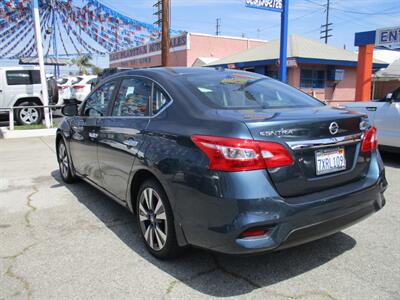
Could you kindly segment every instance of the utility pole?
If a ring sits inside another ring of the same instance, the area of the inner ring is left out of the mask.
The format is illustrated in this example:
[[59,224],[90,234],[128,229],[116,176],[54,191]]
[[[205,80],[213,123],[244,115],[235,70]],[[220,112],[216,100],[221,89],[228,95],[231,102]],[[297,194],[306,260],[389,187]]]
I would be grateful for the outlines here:
[[[40,70],[40,74],[42,93],[43,106],[49,106],[49,99],[48,94],[46,77],[44,63],[42,43],[42,39],[40,23],[39,8],[39,0],[33,0],[32,11],[34,22],[34,26],[36,41],[37,51]],[[44,110],[45,122],[46,128],[50,128],[49,108],[45,107]]]
[[217,36],[221,34],[220,30],[221,26],[221,18],[217,18],[216,21],[216,34]]
[[169,27],[170,19],[170,0],[162,0],[162,42],[161,40],[162,48],[162,66],[167,68],[168,64],[168,60],[170,44],[170,39],[169,35],[170,25]]
[[320,31],[321,36],[320,39],[324,39],[326,45],[328,42],[328,38],[333,36],[328,32],[332,31],[332,28],[330,28],[333,24],[334,23],[329,23],[329,18],[330,4],[330,0],[327,0],[326,9],[326,20],[325,24],[321,25],[321,33]]
[[158,27],[161,27],[162,25],[162,0],[158,0],[153,6],[157,10],[152,14],[157,17],[157,18],[156,22],[152,23]]

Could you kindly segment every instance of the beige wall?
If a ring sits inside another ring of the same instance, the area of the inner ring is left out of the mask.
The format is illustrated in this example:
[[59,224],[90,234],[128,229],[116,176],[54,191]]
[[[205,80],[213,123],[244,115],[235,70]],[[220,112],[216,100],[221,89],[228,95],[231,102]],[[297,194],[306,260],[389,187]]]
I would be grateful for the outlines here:
[[241,38],[232,38],[220,36],[204,35],[195,34],[189,33],[190,49],[187,55],[187,66],[192,66],[195,60],[199,57],[208,57],[223,58],[232,54],[255,47],[263,44],[266,42]]
[[[357,77],[356,67],[343,67],[339,66],[336,68],[345,69],[344,80],[337,82],[335,86],[327,86],[323,89],[301,89],[305,92],[316,97],[321,100],[334,101],[354,101],[355,99],[356,75]],[[321,65],[317,65],[301,64],[294,70],[292,70],[292,78],[289,77],[289,84],[290,84],[298,88],[300,87],[300,72],[301,68],[310,69],[327,70],[334,66]],[[333,85],[333,82],[329,82],[328,81],[329,85]]]

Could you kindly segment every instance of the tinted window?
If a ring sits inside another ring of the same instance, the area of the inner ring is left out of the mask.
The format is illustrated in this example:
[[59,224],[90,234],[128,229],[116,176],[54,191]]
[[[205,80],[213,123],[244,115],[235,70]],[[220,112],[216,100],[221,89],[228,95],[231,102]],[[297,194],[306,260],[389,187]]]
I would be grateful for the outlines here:
[[169,98],[162,89],[155,84],[154,86],[153,101],[152,100],[153,105],[152,109],[153,115],[158,113],[170,100]]
[[90,97],[86,100],[83,114],[86,116],[102,116],[106,115],[108,106],[112,98],[113,93],[115,88],[115,82],[108,82],[101,86],[92,93]]
[[143,116],[148,115],[148,103],[151,97],[152,91],[152,85],[151,81],[144,79],[133,78],[129,79],[124,79],[121,83],[114,106],[112,114],[114,116]]
[[6,71],[7,84],[10,85],[25,85],[40,84],[40,71],[38,70],[17,70],[13,71]]
[[186,78],[189,87],[202,98],[221,108],[230,108],[234,109],[241,108],[284,108],[297,107],[322,106],[322,103],[298,90],[280,82],[261,75],[238,72],[232,72],[223,71],[205,74],[188,76]]

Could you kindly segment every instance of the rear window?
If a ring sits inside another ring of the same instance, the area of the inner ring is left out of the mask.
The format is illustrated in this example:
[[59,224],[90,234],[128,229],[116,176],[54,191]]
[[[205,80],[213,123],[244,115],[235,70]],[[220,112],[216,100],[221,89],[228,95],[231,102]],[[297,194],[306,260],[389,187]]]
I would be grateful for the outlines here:
[[71,83],[71,85],[77,84],[78,83],[82,81],[83,79],[83,77],[77,77],[73,79]]
[[25,85],[40,84],[40,71],[38,70],[14,70],[12,71],[6,71],[6,77],[8,86],[9,85]]
[[185,79],[192,90],[204,100],[209,103],[220,108],[231,109],[261,108],[263,109],[307,107],[316,106],[323,106],[324,104],[319,101],[292,87],[267,77],[256,74],[241,72],[230,72],[223,71],[204,74],[186,76]]
[[68,78],[59,78],[58,80],[57,78],[57,83],[61,85],[66,84],[68,82]]

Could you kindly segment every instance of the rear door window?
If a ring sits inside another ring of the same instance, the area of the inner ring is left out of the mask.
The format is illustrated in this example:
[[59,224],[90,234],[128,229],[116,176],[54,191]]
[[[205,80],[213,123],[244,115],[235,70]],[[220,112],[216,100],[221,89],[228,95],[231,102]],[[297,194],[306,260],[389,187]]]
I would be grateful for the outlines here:
[[148,116],[149,114],[148,107],[149,101],[152,95],[152,83],[150,80],[142,78],[130,78],[122,80],[114,105],[112,113],[113,116],[120,116],[137,117]]
[[40,84],[40,71],[38,70],[9,70],[11,71],[6,71],[6,75],[7,85],[25,85]]

